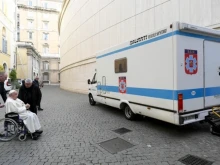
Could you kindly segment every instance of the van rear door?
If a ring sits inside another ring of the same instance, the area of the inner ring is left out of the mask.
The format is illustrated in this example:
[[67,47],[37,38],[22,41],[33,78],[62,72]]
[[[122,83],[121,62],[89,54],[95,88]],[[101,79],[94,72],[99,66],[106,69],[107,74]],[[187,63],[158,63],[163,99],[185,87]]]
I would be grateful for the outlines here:
[[204,100],[204,106],[207,107],[211,107],[220,105],[220,43],[216,42],[208,41],[204,41],[204,95],[205,93]]

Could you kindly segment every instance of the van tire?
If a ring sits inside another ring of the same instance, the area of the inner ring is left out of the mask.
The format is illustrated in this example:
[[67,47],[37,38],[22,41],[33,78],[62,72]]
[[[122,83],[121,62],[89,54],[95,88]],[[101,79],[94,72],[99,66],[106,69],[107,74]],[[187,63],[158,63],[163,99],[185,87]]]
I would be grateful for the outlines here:
[[93,98],[92,94],[89,94],[89,101],[90,105],[94,106],[96,103]]
[[130,107],[127,105],[124,107],[124,114],[126,119],[130,120],[134,120],[136,116],[132,111]]

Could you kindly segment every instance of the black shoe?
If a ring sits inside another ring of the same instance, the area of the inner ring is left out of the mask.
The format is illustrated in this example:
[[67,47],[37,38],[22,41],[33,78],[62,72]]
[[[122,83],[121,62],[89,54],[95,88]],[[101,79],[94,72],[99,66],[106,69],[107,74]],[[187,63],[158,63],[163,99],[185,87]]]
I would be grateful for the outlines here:
[[5,134],[1,133],[0,132],[0,137],[5,137]]
[[35,133],[39,135],[43,133],[43,130],[37,130]]
[[40,108],[37,110],[44,111],[42,110],[44,109]]
[[39,137],[36,133],[32,133],[32,139],[34,140],[38,140],[38,136]]

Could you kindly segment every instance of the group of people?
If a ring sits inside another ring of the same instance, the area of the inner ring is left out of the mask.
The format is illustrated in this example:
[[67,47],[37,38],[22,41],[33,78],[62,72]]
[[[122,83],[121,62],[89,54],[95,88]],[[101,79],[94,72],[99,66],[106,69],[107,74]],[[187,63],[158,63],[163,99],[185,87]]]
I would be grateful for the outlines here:
[[41,127],[39,120],[37,116],[37,111],[39,110],[43,110],[40,106],[42,95],[40,88],[39,82],[39,78],[37,76],[33,82],[31,81],[33,80],[29,79],[23,80],[22,85],[19,90],[19,94],[16,90],[13,90],[9,91],[9,97],[7,98],[5,89],[4,88],[4,82],[7,78],[7,74],[1,73],[0,74],[0,93],[5,104],[0,104],[0,108],[4,107],[5,105],[6,109],[6,114],[13,112],[19,114],[19,116],[23,121],[28,130],[31,134],[33,139],[36,141],[42,132]]

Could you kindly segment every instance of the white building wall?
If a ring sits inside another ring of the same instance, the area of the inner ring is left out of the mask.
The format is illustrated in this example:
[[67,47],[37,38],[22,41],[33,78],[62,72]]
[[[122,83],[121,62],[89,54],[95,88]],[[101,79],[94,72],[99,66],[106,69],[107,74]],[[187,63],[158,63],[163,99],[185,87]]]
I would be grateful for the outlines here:
[[208,26],[213,28],[220,27],[220,0],[74,0],[70,0],[68,5],[62,17],[60,29],[61,47],[61,88],[77,92],[86,93],[88,86],[86,82],[87,79],[92,77],[95,70],[95,59],[96,53],[132,39],[146,34],[158,29],[165,27],[175,21],[181,21],[203,26]]

